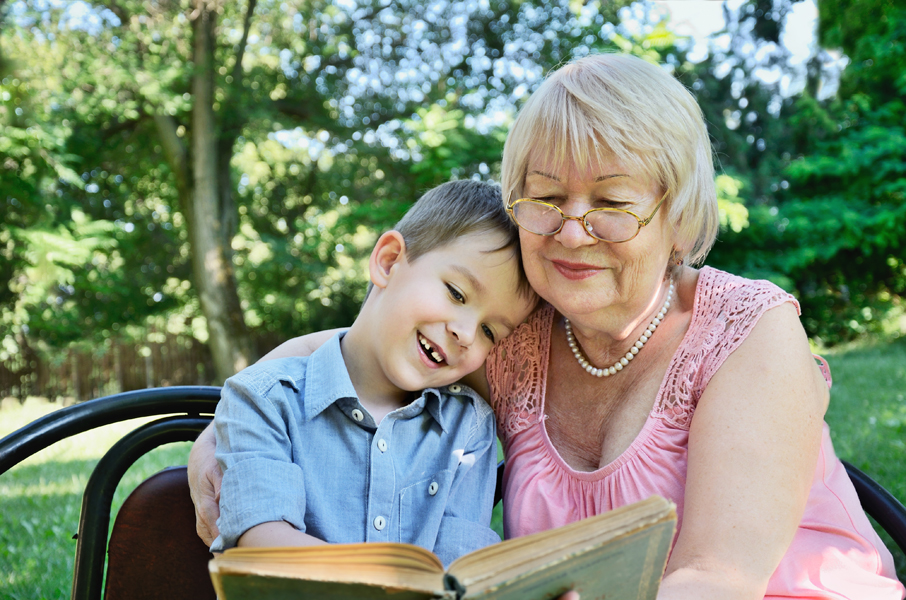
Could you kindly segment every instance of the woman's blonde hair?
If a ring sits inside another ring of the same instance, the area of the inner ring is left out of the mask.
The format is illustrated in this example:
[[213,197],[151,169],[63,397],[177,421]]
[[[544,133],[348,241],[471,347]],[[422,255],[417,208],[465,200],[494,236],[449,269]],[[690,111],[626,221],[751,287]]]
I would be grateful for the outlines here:
[[624,167],[670,191],[667,200],[667,217],[676,233],[675,245],[678,256],[690,264],[701,264],[716,238],[719,222],[710,142],[700,108],[690,92],[662,68],[631,55],[597,54],[574,60],[550,74],[523,107],[509,132],[503,154],[501,179],[504,202],[512,202],[522,196],[529,159],[543,160],[546,167],[562,172],[573,166],[582,172],[591,165],[614,158]]

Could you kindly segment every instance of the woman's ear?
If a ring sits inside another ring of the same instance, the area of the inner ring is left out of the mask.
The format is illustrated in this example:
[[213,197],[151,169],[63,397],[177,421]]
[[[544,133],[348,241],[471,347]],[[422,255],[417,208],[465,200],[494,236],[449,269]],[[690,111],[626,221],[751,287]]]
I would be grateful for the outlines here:
[[374,286],[380,288],[385,288],[395,270],[395,266],[406,260],[405,253],[406,249],[403,236],[395,229],[382,234],[376,243],[370,257],[369,264],[370,279]]

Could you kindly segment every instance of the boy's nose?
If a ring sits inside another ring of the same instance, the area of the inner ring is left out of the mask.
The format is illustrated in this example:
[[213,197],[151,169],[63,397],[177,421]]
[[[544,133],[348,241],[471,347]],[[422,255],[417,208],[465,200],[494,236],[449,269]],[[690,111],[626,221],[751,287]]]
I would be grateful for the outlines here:
[[450,323],[448,327],[452,336],[456,339],[459,345],[463,347],[469,347],[474,341],[478,325],[477,322],[473,324],[469,324],[470,319],[466,320],[460,320]]

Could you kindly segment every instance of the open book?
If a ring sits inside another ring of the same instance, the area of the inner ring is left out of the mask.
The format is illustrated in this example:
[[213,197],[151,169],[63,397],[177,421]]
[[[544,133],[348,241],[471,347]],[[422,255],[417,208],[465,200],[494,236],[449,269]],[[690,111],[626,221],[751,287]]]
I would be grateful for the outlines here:
[[556,597],[568,590],[578,590],[583,599],[640,600],[655,599],[677,522],[673,503],[654,495],[646,500],[559,528],[502,542],[473,552],[454,561],[445,572],[440,560],[431,552],[410,544],[372,543],[280,548],[232,548],[208,563],[219,600],[314,598],[349,599],[391,598],[395,600],[450,599],[537,600]]

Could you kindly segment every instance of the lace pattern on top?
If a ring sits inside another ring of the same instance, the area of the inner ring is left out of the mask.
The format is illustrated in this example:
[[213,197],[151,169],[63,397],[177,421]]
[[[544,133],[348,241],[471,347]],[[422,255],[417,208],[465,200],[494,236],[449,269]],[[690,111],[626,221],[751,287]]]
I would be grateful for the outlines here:
[[[659,392],[652,413],[680,428],[688,429],[698,400],[712,377],[730,354],[742,343],[764,312],[785,302],[792,302],[799,312],[799,304],[792,296],[768,281],[744,279],[706,266],[700,271],[689,328],[671,362]],[[546,303],[512,334],[495,347],[488,359],[487,374],[491,392],[491,404],[497,416],[499,434],[504,440],[538,422],[545,392],[554,309]]]
[[670,363],[653,412],[677,426],[688,430],[698,400],[713,376],[731,353],[741,345],[764,312],[786,302],[792,302],[799,313],[799,304],[791,295],[766,280],[750,280],[708,267],[700,271],[689,329]]
[[528,428],[539,421],[542,400],[546,392],[546,376],[550,350],[551,326],[555,310],[545,303],[508,337],[494,347],[486,362],[487,376],[490,388],[490,403],[497,417],[498,433],[505,443],[509,436]]

